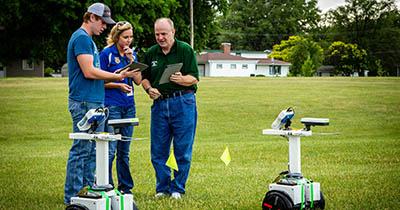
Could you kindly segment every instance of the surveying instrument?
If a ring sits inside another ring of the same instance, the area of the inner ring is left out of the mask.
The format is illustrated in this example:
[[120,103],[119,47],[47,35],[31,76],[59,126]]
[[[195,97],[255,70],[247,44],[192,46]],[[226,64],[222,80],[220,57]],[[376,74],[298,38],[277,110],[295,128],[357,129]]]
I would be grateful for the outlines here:
[[81,132],[71,133],[69,135],[69,139],[92,140],[96,141],[96,178],[94,186],[86,187],[79,192],[77,197],[71,197],[71,204],[66,207],[66,210],[138,210],[131,194],[122,194],[109,183],[109,141],[119,141],[124,140],[124,137],[119,134],[120,129],[126,126],[137,126],[139,122],[138,118],[117,119],[108,121],[108,125],[113,127],[114,133],[96,133],[95,131],[99,125],[105,122],[108,117],[108,109],[106,108],[90,109],[77,125]]
[[293,130],[290,128],[291,120],[294,116],[294,111],[291,107],[282,111],[271,125],[272,129],[265,129],[262,131],[263,135],[268,135],[281,136],[288,139],[289,147],[289,154],[288,171],[281,172],[277,178],[269,186],[269,190],[266,194],[261,206],[264,210],[277,209],[283,210],[302,209],[325,209],[325,201],[322,193],[320,189],[320,183],[309,180],[304,177],[301,172],[300,137],[312,135],[311,126],[325,126],[329,125],[329,119],[325,118],[303,118],[299,121],[306,126],[300,130]]

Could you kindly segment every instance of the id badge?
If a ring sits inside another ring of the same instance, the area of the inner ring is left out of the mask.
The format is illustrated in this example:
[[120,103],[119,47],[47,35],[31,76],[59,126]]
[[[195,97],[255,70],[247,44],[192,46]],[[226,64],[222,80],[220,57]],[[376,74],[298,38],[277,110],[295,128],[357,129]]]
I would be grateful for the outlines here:
[[127,96],[133,96],[133,88],[128,94],[127,92]]

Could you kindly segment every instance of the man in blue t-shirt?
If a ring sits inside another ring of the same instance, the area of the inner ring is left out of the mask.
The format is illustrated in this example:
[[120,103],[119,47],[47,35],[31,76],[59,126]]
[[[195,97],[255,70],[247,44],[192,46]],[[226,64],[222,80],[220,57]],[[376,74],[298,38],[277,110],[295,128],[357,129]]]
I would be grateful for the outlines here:
[[[92,35],[99,35],[107,28],[107,24],[115,24],[115,21],[111,19],[111,12],[108,6],[101,3],[94,3],[88,9],[83,18],[83,22],[80,28],[73,33],[68,44],[67,58],[69,75],[69,89],[68,108],[71,114],[73,123],[73,132],[82,132],[78,129],[77,124],[84,116],[88,110],[103,107],[104,97],[104,80],[111,81],[120,81],[128,77],[132,77],[132,72],[124,71],[118,74],[107,72],[100,69],[99,55],[96,45],[92,39]],[[92,186],[94,182],[95,160],[95,143],[87,140],[74,140],[70,150],[67,165],[64,202],[66,205],[70,204],[71,197],[76,196],[79,191],[85,186]],[[96,131],[102,131],[102,127]]]

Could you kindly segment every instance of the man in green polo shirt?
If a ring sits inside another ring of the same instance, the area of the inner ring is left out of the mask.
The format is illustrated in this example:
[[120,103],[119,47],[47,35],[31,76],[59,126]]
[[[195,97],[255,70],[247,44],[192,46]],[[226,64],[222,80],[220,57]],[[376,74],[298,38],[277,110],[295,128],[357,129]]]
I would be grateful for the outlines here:
[[[156,40],[158,44],[151,47],[145,54],[145,63],[149,65],[149,68],[143,72],[142,86],[153,101],[153,105],[151,109],[151,158],[156,176],[156,197],[163,197],[171,195],[171,198],[180,199],[181,195],[185,193],[185,186],[189,173],[192,156],[192,149],[195,135],[197,120],[197,111],[195,93],[197,89],[197,84],[199,80],[199,76],[196,58],[193,49],[186,43],[175,39],[175,32],[174,25],[171,19],[167,18],[161,18],[156,20],[154,27]],[[168,64],[182,64],[180,71],[169,76],[169,82],[160,84],[160,79]],[[170,151],[171,142],[173,143],[174,153],[179,170],[174,172],[174,178],[172,181],[170,168],[166,164]]]

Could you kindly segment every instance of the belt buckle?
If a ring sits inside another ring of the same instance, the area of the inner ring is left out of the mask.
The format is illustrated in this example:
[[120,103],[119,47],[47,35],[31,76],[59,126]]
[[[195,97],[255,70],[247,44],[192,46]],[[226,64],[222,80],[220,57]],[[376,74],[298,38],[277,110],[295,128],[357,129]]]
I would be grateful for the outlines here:
[[169,94],[161,95],[161,97],[159,98],[163,99],[174,98],[180,96],[182,96],[187,93],[183,90],[178,90],[180,91],[176,91]]
[[182,93],[182,91],[176,91],[178,92],[174,92],[174,97],[180,96],[184,95]]

